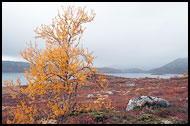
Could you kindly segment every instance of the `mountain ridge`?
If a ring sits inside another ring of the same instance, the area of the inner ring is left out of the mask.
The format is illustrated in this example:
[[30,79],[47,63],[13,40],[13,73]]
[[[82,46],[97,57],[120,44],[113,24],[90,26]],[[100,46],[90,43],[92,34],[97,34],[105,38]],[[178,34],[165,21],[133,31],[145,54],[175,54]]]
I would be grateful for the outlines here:
[[146,72],[157,74],[157,73],[168,74],[177,73],[179,74],[188,73],[188,58],[179,58],[175,60],[166,64],[167,65],[163,65],[163,66],[158,68],[152,69]]
[[[188,73],[188,58],[179,58],[175,60],[166,64],[158,68],[153,69],[149,70],[144,70],[137,68],[127,68],[119,69],[107,67],[97,67],[98,71],[100,71],[104,73],[144,73],[161,74],[179,74]],[[2,72],[24,72],[26,67],[26,69],[29,69],[30,65],[29,63],[18,61],[2,61]]]
[[18,73],[23,73],[25,70],[26,69],[24,68],[29,69],[30,65],[30,64],[26,62],[16,61],[2,61],[2,72],[11,73],[11,72],[15,73],[13,72]]

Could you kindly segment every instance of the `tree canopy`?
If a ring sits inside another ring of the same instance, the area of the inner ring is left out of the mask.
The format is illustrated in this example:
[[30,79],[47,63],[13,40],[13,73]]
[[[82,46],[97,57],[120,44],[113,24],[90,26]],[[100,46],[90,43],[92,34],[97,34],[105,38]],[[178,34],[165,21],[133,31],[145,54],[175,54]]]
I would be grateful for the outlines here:
[[[43,50],[38,48],[36,41],[34,47],[31,41],[28,43],[28,47],[24,50],[20,52],[21,56],[30,63],[30,69],[25,71],[25,76],[27,80],[27,84],[28,86],[24,88],[22,87],[19,79],[17,80],[18,90],[14,90],[15,84],[11,81],[5,81],[4,84],[11,87],[11,89],[17,92],[17,95],[13,95],[13,97],[18,99],[19,103],[13,115],[14,116],[13,120],[8,120],[9,123],[34,123],[39,118],[39,108],[37,107],[41,102],[45,103],[45,108],[41,112],[45,117],[50,118],[54,118],[58,116],[63,115],[70,112],[76,111],[81,109],[81,105],[77,104],[76,99],[77,94],[80,87],[88,85],[88,79],[94,80],[96,86],[100,88],[105,90],[108,84],[102,74],[97,74],[97,69],[93,67],[93,60],[96,58],[92,55],[94,51],[89,51],[88,48],[80,47],[80,40],[82,36],[85,29],[84,24],[93,21],[95,16],[95,11],[91,10],[90,14],[86,11],[86,7],[81,8],[81,7],[76,8],[73,6],[66,7],[62,7],[63,13],[58,12],[58,16],[54,17],[50,25],[42,25],[34,30],[37,35],[35,37],[37,41],[38,38],[44,39],[46,43],[46,48]],[[83,109],[92,109],[84,107]]]

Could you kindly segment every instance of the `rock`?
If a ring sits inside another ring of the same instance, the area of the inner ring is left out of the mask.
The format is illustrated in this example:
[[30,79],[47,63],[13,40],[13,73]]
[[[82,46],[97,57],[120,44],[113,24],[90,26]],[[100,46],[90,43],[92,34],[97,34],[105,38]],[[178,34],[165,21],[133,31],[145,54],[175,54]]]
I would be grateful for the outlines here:
[[135,84],[125,84],[128,86],[135,86]]
[[101,91],[102,93],[113,94],[113,91]]
[[177,124],[178,123],[179,125],[179,121],[180,122],[184,119],[181,119],[177,117],[171,117],[173,124]]
[[113,94],[113,92],[111,91],[107,91],[104,93]]
[[46,120],[42,121],[42,124],[57,124],[57,120],[49,119],[51,120]]
[[2,111],[6,110],[8,107],[9,106],[2,106]]
[[167,120],[162,120],[160,121],[164,124],[173,124],[171,121]]
[[89,98],[95,96],[93,94],[89,94],[87,97]]
[[115,90],[111,90],[112,93],[117,91]]
[[161,93],[158,91],[153,91],[148,94],[149,95]]
[[127,111],[133,110],[134,108],[146,106],[152,106],[165,107],[169,107],[170,105],[168,101],[164,99],[156,97],[146,96],[142,96],[138,98],[134,98],[130,99],[128,104],[126,110]]
[[123,120],[122,124],[125,124],[127,121],[128,120]]
[[185,87],[180,87],[183,88],[187,88]]

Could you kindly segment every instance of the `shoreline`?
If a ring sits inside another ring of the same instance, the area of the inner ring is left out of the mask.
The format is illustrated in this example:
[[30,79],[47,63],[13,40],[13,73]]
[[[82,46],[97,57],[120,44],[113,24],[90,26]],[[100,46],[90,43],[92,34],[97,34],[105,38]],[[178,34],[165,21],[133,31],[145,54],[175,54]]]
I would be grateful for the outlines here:
[[[81,87],[78,93],[79,94],[77,99],[80,100],[86,101],[91,100],[87,97],[89,94],[93,94],[95,99],[96,97],[97,99],[97,95],[106,96],[110,99],[111,105],[114,109],[114,114],[120,118],[116,119],[109,116],[107,116],[110,120],[114,120],[112,123],[114,124],[121,123],[120,120],[126,120],[120,115],[127,114],[125,110],[128,103],[131,98],[137,98],[141,96],[147,96],[158,97],[166,99],[171,104],[171,108],[167,110],[168,109],[163,109],[163,111],[158,112],[150,114],[154,117],[156,117],[162,119],[167,119],[172,120],[172,118],[179,118],[176,123],[175,121],[171,123],[175,124],[179,122],[179,123],[186,122],[188,117],[188,77],[180,77],[167,79],[145,78],[139,78],[141,79],[133,78],[123,78],[119,77],[109,76],[105,76],[108,81],[109,85],[107,88],[107,93],[97,89],[93,92],[91,90],[96,84],[92,81],[89,80],[89,85],[85,87]],[[10,96],[15,92],[13,92],[7,88],[9,87],[3,87],[2,90],[2,108],[4,108],[2,112],[2,116],[3,120],[1,120],[5,123],[6,121],[7,109],[16,106],[15,100]],[[69,121],[69,118],[73,118],[76,120],[81,120],[80,115],[76,116],[78,115],[67,118],[61,122],[59,123],[64,123],[65,121]],[[159,115],[160,112],[164,114],[166,110],[170,112],[168,116],[165,118],[161,118],[163,117]],[[132,114],[131,117],[124,123],[130,123],[138,121],[134,119]],[[135,110],[135,113],[137,113],[136,117],[141,120],[141,115],[142,115],[140,110]],[[154,123],[154,121],[150,121],[149,123]],[[134,112],[130,112],[128,116]],[[107,121],[103,121],[104,124]],[[130,120],[130,118],[132,119],[134,120]],[[106,111],[103,112],[106,113]],[[113,93],[108,93],[111,92]],[[115,112],[117,111],[118,113]]]
[[[175,78],[179,78],[183,77],[183,74],[176,74],[178,75],[174,74],[167,74],[157,75],[153,75],[156,77],[147,77],[149,76],[145,77],[146,76],[142,77],[128,77],[113,75],[114,74],[120,74],[118,75],[123,74],[130,74],[128,75],[133,74],[144,74],[142,73],[103,73],[103,76],[110,77],[112,77],[124,79],[141,79],[145,78],[149,79],[147,78],[152,79],[168,79]],[[170,77],[165,77],[166,76],[168,75],[175,75]],[[3,85],[3,78],[2,80],[2,87],[7,87]],[[147,74],[152,75],[154,74],[149,73],[145,73]],[[17,78],[13,79],[13,81],[13,82],[17,80],[15,79]],[[26,87],[26,84],[21,84],[21,85],[25,85]],[[8,79],[8,80],[12,80],[12,79]],[[22,74],[20,73],[19,73],[17,74]],[[15,74],[14,72],[13,74]],[[164,77],[162,77],[163,75]],[[21,82],[22,83],[22,79]]]

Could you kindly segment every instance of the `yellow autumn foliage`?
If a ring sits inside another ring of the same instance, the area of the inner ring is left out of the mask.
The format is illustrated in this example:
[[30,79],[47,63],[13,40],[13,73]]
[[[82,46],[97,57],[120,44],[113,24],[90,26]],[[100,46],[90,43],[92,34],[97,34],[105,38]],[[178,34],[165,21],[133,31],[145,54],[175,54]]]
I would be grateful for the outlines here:
[[[76,8],[73,6],[66,7],[62,7],[63,13],[58,12],[58,16],[52,19],[52,24],[48,25],[41,24],[41,27],[38,27],[34,30],[37,35],[35,37],[36,39],[40,38],[46,40],[46,48],[43,50],[38,48],[36,41],[34,47],[31,41],[30,41],[27,48],[20,52],[21,56],[30,63],[30,69],[25,71],[24,75],[26,78],[28,87],[24,88],[20,86],[20,80],[18,77],[17,82],[18,88],[17,92],[17,96],[13,95],[11,96],[18,99],[19,103],[15,111],[11,113],[14,118],[11,120],[7,119],[7,123],[34,123],[38,122],[41,115],[39,113],[43,113],[43,118],[54,118],[76,110],[83,110],[87,111],[92,110],[97,110],[101,108],[104,102],[93,103],[89,105],[87,104],[76,104],[76,98],[77,94],[80,87],[88,85],[87,80],[89,79],[93,79],[97,86],[105,90],[108,84],[102,74],[98,75],[97,72],[98,72],[96,68],[93,68],[93,60],[96,58],[92,55],[94,51],[90,52],[89,50],[79,46],[80,40],[85,29],[84,24],[93,21],[95,13],[92,9],[90,14],[87,14],[86,7],[82,8],[80,7]],[[8,86],[13,90],[15,88],[15,84],[11,81],[5,81],[4,84]],[[44,104],[44,108],[40,109],[42,99]]]

